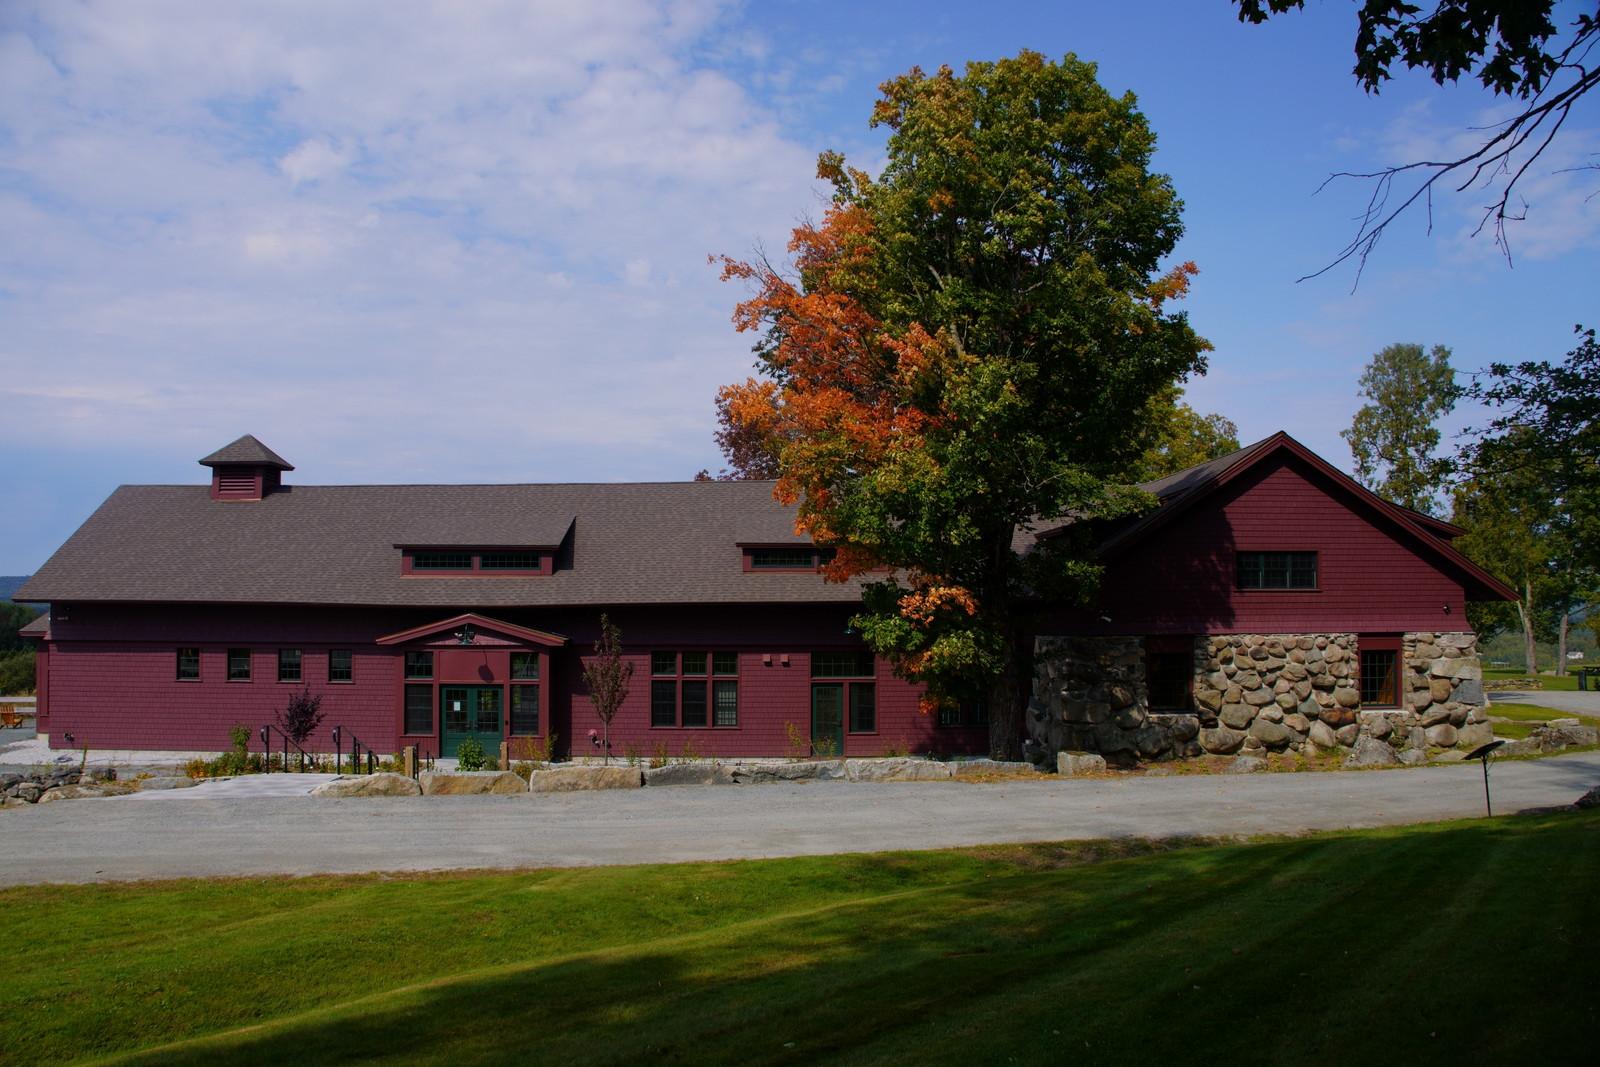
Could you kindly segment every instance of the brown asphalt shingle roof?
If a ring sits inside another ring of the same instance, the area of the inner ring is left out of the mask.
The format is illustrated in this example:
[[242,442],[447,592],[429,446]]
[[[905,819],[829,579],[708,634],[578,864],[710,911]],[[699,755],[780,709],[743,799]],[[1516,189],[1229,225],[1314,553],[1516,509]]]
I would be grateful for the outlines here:
[[[743,572],[739,543],[806,543],[793,532],[793,510],[773,501],[771,481],[725,482],[503,485],[291,486],[256,501],[213,500],[207,486],[125,486],[117,489],[16,595],[29,601],[135,601],[497,607],[648,603],[856,601],[861,585],[827,583],[815,572]],[[402,576],[399,546],[557,546],[557,573],[543,577]]]
[[245,434],[238,439],[198,461],[201,465],[212,466],[236,464],[270,466],[287,471],[295,468],[251,434]]

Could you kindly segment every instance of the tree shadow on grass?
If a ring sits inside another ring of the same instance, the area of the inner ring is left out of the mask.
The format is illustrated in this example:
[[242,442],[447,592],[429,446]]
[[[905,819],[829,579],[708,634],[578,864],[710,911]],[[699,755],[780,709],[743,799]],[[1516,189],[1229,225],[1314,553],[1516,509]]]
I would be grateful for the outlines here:
[[[1087,868],[999,873],[923,895],[895,895],[547,963],[503,967],[378,996],[236,1034],[133,1057],[134,1062],[354,1063],[382,1059],[421,1063],[617,1063],[920,1062],[1147,1062],[1169,1057],[1308,1063],[1355,1055],[1428,1062],[1493,1057],[1575,1058],[1595,1026],[1588,995],[1596,971],[1588,947],[1598,930],[1584,895],[1600,878],[1600,818],[1557,817],[1461,825],[1433,832],[1322,838],[1200,850]],[[1496,1016],[1520,1019],[1519,1027],[1481,1028],[1490,989]],[[1551,937],[1550,908],[1567,917],[1559,937]]]

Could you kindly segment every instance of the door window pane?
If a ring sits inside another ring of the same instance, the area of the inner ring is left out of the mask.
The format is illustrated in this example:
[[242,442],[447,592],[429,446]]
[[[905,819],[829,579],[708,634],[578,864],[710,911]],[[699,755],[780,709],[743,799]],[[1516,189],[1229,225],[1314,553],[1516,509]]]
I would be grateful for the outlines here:
[[404,731],[408,734],[433,734],[433,687],[429,685],[405,685]]
[[300,649],[279,649],[278,654],[278,681],[298,682],[302,680],[302,654]]
[[812,676],[817,677],[872,677],[874,673],[873,653],[861,651],[831,651],[812,653]]
[[247,649],[235,649],[228,649],[228,672],[227,676],[229,681],[249,681],[251,677],[251,651]]
[[513,652],[510,656],[510,677],[515,680],[539,680],[539,657],[537,653],[521,652]]
[[444,724],[445,730],[451,732],[467,732],[470,728],[470,713],[467,702],[467,690],[460,688],[447,688],[442,691]]
[[736,727],[738,723],[738,683],[731,681],[715,681],[713,692],[714,714],[713,724],[717,727]]
[[328,680],[332,682],[349,682],[353,680],[353,654],[351,650],[343,649],[334,649],[329,651]]
[[515,735],[535,735],[539,733],[539,685],[516,685],[511,688],[511,733]]
[[652,681],[651,686],[651,726],[656,727],[667,727],[676,726],[677,722],[676,704],[677,686],[676,681]]
[[501,707],[501,691],[497,688],[489,689],[481,688],[476,690],[474,731],[481,733],[501,733],[500,711]]
[[875,707],[875,685],[871,683],[855,683],[850,686],[850,732],[872,732],[876,730]]
[[682,726],[687,727],[703,727],[707,725],[707,682],[686,680],[682,684]]

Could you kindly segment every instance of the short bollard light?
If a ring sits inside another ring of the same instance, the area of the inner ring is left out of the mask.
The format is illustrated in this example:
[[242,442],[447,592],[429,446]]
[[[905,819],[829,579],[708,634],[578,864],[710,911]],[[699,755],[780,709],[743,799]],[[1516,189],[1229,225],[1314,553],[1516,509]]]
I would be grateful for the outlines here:
[[339,726],[334,726],[331,732],[331,738],[335,744],[336,752],[336,773],[342,773],[342,728]]
[[1478,759],[1482,761],[1483,769],[1486,809],[1487,816],[1492,817],[1492,806],[1489,785],[1489,757],[1493,752],[1506,743],[1504,739],[1498,739],[1485,744],[1467,754],[1466,759]]

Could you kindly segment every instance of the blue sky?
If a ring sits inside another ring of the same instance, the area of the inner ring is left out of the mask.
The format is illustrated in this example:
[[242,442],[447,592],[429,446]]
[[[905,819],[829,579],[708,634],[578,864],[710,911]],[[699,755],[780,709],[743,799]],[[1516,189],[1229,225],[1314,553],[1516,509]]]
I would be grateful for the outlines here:
[[1488,238],[1469,238],[1484,191],[1436,198],[1432,236],[1416,214],[1384,241],[1355,292],[1350,269],[1296,285],[1344,244],[1368,188],[1354,182],[1315,192],[1326,174],[1442,153],[1506,108],[1472,85],[1443,89],[1410,74],[1370,98],[1350,78],[1354,4],[1327,0],[1258,28],[1239,25],[1227,0],[1044,4],[611,2],[194,4],[85,2],[0,5],[0,573],[32,572],[119,482],[201,482],[196,458],[249,431],[295,462],[301,483],[673,479],[716,465],[711,394],[749,371],[748,343],[727,321],[738,291],[717,282],[706,254],[782,248],[793,222],[820,211],[815,154],[835,147],[869,170],[881,162],[882,136],[865,125],[879,82],[910,67],[996,58],[1025,48],[1095,60],[1109,89],[1135,91],[1159,138],[1157,160],[1187,204],[1180,256],[1202,267],[1187,309],[1216,348],[1209,375],[1188,385],[1193,405],[1235,419],[1245,440],[1285,428],[1343,467],[1358,375],[1371,353],[1394,340],[1449,345],[1463,370],[1497,359],[1560,357],[1577,322],[1595,323],[1600,179],[1560,171],[1600,154],[1600,101],[1590,100],[1525,182],[1530,218],[1512,229],[1513,268]]

